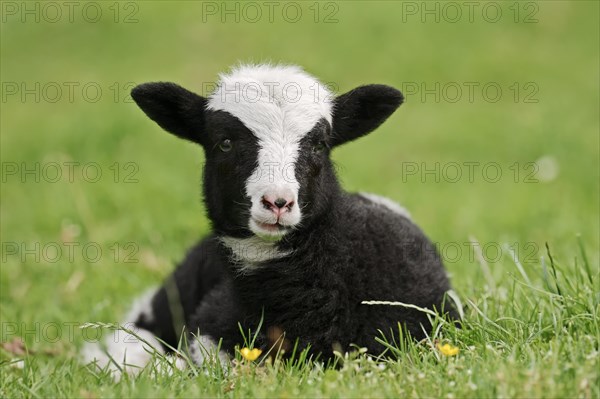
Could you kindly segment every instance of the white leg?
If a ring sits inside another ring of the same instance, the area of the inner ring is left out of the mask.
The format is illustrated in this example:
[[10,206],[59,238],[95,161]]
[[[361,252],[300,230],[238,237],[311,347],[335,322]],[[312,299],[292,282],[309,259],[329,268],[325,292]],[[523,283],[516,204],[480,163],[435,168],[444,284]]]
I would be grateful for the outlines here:
[[134,375],[138,374],[153,358],[155,353],[161,355],[165,353],[159,342],[151,332],[142,329],[138,329],[134,331],[141,339],[120,330],[110,334],[105,341],[104,347],[98,343],[89,343],[85,345],[82,352],[82,356],[85,363],[90,363],[94,362],[100,369],[105,369],[109,370],[115,379],[119,380],[122,372]]
[[192,335],[192,341],[189,346],[189,354],[192,361],[198,366],[202,366],[208,363],[213,363],[217,361],[220,363],[222,368],[226,369],[229,363],[229,356],[223,351],[218,349],[218,344],[211,338],[209,336],[196,334],[198,335]]
[[[136,299],[122,326],[132,331],[135,335],[119,330],[110,333],[105,340],[103,346],[99,343],[89,343],[84,346],[81,356],[84,363],[93,363],[101,369],[108,369],[115,380],[119,380],[124,372],[135,376],[148,365],[153,359],[157,360],[154,369],[161,373],[165,368],[164,361],[158,362],[164,353],[164,349],[153,333],[135,326],[134,322],[141,317],[150,322],[154,317],[152,311],[151,302],[156,290],[152,290]],[[181,369],[185,368],[186,363],[183,359],[173,356],[169,360],[173,366]],[[173,372],[172,367],[167,367],[166,373]]]

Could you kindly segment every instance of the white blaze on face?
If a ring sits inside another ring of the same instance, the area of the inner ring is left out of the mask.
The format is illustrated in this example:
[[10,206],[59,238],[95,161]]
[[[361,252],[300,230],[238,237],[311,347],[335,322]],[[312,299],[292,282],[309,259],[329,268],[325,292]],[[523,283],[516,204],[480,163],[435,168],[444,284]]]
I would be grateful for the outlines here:
[[[300,188],[295,175],[295,165],[298,158],[300,140],[323,118],[331,124],[332,114],[331,94],[325,86],[296,66],[283,66],[259,65],[257,66],[242,66],[225,75],[221,75],[218,88],[209,98],[208,109],[225,111],[238,118],[256,137],[259,145],[258,166],[246,183],[246,193],[252,203],[249,227],[256,235],[276,237],[283,235],[284,231],[278,230],[272,231],[263,229],[264,224],[274,224],[278,222],[283,226],[293,226],[300,222],[302,214],[297,200]],[[264,197],[275,198],[287,198],[295,203],[278,218],[271,210],[265,208],[262,201]]]

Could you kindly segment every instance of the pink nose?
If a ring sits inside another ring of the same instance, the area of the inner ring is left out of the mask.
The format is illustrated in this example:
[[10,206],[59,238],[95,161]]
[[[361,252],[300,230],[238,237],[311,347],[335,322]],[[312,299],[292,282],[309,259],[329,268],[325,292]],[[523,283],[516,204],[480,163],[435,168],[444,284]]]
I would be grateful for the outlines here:
[[294,205],[294,201],[290,198],[278,197],[266,195],[262,197],[262,203],[265,209],[270,210],[278,216],[282,214],[291,210]]

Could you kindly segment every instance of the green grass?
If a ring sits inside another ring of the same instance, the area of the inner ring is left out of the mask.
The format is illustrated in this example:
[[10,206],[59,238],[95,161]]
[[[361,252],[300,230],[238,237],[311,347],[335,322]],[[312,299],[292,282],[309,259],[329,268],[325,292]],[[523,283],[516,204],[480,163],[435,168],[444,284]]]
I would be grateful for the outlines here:
[[[1,25],[0,75],[3,82],[0,127],[2,167],[47,167],[53,162],[63,165],[63,177],[54,183],[34,176],[2,175],[0,214],[2,262],[0,273],[0,343],[23,337],[28,353],[0,349],[0,397],[80,396],[84,397],[205,396],[268,397],[598,397],[600,360],[599,197],[599,4],[592,1],[538,1],[537,23],[513,23],[509,2],[499,2],[506,18],[488,24],[477,13],[474,22],[421,22],[418,16],[402,21],[402,2],[339,2],[338,23],[313,23],[308,3],[301,3],[306,17],[294,24],[277,17],[273,23],[222,23],[214,17],[203,23],[201,2],[168,2],[138,2],[137,24],[114,23],[110,3],[102,3],[104,19],[90,24],[76,14],[75,22],[21,22],[10,15]],[[274,60],[295,63],[345,91],[363,83],[384,83],[399,87],[471,82],[496,82],[504,91],[498,102],[485,101],[477,90],[472,103],[465,95],[455,103],[414,94],[377,132],[334,153],[345,188],[382,194],[401,202],[442,251],[454,286],[466,308],[462,329],[442,325],[425,343],[390,346],[397,359],[379,363],[356,353],[343,361],[340,369],[327,369],[309,362],[255,366],[243,362],[225,376],[205,371],[179,372],[169,377],[147,373],[115,383],[108,376],[78,364],[75,357],[84,340],[83,322],[117,323],[133,297],[165,278],[190,245],[210,230],[200,198],[201,150],[163,133],[125,98],[130,82],[171,80],[198,91],[221,71],[238,61]],[[86,101],[77,89],[72,102],[64,95],[56,103],[6,94],[7,83],[33,85],[57,82],[97,83],[104,93],[98,102]],[[406,174],[408,167],[445,168],[453,161],[462,166],[463,177],[457,180]],[[493,163],[499,165],[503,177],[493,184],[481,175],[481,167]],[[435,347],[436,340],[459,347],[458,355],[446,358]],[[85,176],[81,165],[98,165],[103,175],[94,183],[91,168]],[[467,177],[467,162],[480,162],[472,183]],[[70,182],[64,162],[80,162]],[[524,102],[533,81],[536,103]],[[536,161],[542,171],[526,179]],[[516,81],[520,90],[517,102],[511,87]],[[65,242],[77,243],[71,255]],[[129,9],[122,2],[120,19]],[[23,369],[14,363],[24,358]]]

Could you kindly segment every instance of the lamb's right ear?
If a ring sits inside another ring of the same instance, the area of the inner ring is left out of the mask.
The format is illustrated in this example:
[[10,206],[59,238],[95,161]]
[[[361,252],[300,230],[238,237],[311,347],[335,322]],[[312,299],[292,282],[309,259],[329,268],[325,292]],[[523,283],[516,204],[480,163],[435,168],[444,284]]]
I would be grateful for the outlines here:
[[197,143],[201,142],[202,133],[204,122],[205,107],[207,102],[205,98],[185,89],[182,87],[173,83],[165,82],[158,82],[154,83],[145,83],[137,86],[132,90],[131,95],[134,100],[150,119],[154,121],[165,130],[181,138],[189,140]]

